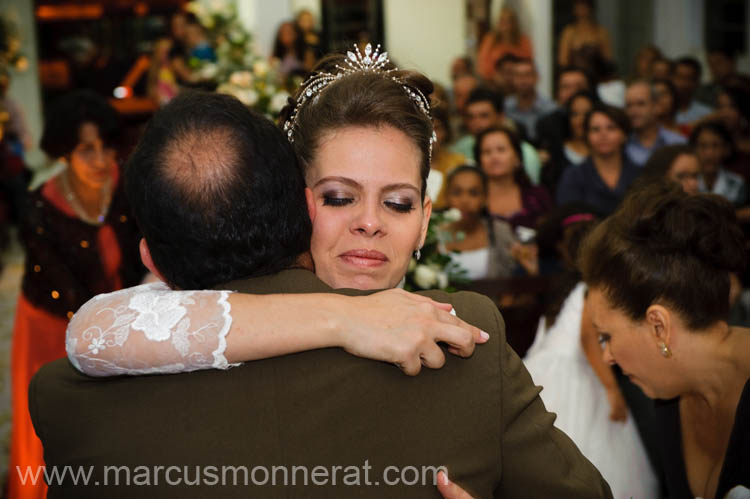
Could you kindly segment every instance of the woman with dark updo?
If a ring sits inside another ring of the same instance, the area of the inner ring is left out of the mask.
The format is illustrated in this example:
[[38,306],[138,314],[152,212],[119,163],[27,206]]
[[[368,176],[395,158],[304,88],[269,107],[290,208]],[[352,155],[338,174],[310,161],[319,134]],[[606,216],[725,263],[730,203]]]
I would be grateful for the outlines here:
[[655,399],[663,465],[669,497],[678,498],[750,497],[750,329],[728,325],[730,273],[741,273],[745,270],[747,252],[744,238],[730,203],[716,195],[689,195],[675,184],[653,184],[630,195],[618,211],[594,229],[584,244],[580,258],[583,279],[588,287],[587,303],[593,327],[603,345],[605,362],[619,365],[625,375],[649,397]]

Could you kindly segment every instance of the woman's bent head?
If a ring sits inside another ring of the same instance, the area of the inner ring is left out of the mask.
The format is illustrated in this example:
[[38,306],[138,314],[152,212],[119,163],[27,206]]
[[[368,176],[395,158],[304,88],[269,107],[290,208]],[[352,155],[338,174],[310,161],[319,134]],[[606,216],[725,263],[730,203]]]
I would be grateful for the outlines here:
[[681,379],[667,362],[673,353],[683,355],[686,335],[702,334],[726,320],[729,310],[730,273],[744,271],[746,255],[743,236],[730,203],[715,195],[689,195],[673,183],[659,183],[647,186],[629,196],[617,212],[598,226],[585,241],[580,256],[580,266],[589,290],[591,317],[605,347],[605,359],[617,365],[652,398],[670,398],[680,395],[685,388]]

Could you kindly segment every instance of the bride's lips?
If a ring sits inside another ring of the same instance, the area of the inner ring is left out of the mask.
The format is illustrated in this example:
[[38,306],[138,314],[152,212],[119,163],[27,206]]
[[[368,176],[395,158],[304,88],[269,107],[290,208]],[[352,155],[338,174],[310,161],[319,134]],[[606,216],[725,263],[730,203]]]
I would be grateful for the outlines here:
[[360,249],[350,250],[339,255],[342,260],[348,264],[359,267],[366,267],[368,268],[381,266],[388,262],[388,258],[383,253],[374,250]]

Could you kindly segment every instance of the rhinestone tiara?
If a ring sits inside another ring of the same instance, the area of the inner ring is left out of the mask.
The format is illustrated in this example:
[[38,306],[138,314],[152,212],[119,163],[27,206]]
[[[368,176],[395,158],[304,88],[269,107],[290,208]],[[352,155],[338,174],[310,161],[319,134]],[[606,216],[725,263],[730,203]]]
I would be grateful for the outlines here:
[[[355,43],[354,47],[355,52],[347,51],[343,66],[334,65],[340,71],[336,74],[325,72],[317,73],[308,78],[301,86],[302,90],[296,100],[292,111],[282,127],[290,142],[294,143],[294,131],[297,126],[297,120],[299,109],[310,100],[316,101],[320,93],[331,83],[348,75],[371,72],[382,74],[400,85],[421,112],[431,119],[431,107],[427,96],[420,90],[406,83],[396,76],[390,75],[398,69],[383,69],[390,62],[387,51],[381,52],[379,43],[373,51],[372,46],[369,42],[364,48],[364,57]],[[430,140],[429,158],[431,161],[432,148],[437,139],[433,130]]]

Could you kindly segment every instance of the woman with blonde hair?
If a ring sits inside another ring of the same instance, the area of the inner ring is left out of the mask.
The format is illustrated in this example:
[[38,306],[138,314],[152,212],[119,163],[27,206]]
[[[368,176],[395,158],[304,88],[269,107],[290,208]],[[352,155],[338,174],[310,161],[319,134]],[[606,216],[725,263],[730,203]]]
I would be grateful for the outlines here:
[[510,54],[523,59],[533,59],[533,48],[531,40],[521,32],[516,11],[510,7],[503,7],[500,11],[497,22],[496,29],[489,32],[485,35],[480,44],[477,57],[479,75],[486,80],[491,80],[495,70],[496,63],[504,56]]

